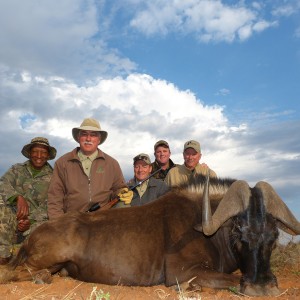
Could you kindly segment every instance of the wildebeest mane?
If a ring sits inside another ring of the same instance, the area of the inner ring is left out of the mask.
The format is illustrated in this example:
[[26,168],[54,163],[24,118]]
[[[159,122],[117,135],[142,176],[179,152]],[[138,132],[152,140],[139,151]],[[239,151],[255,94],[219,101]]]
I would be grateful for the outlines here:
[[[174,191],[187,191],[188,193],[197,194],[202,196],[203,194],[204,188],[206,181],[206,176],[205,176],[201,174],[195,174],[195,175],[191,177],[188,183],[184,183],[178,186],[174,187],[173,188]],[[209,188],[209,193],[210,197],[215,198],[222,197],[227,191],[231,185],[232,183],[236,181],[236,179],[228,178],[211,177],[210,179]]]

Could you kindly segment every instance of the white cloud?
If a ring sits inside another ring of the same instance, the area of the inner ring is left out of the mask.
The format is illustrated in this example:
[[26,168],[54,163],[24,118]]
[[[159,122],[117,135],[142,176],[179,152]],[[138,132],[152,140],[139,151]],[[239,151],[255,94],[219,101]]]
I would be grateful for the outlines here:
[[203,155],[202,161],[206,163],[222,177],[227,176],[246,180],[252,185],[261,180],[268,181],[285,194],[287,202],[296,195],[290,192],[297,189],[300,177],[296,175],[300,167],[300,146],[297,138],[300,127],[300,123],[271,125],[271,127],[261,127],[258,132],[251,124],[242,123],[232,126],[225,115],[222,107],[216,105],[210,106],[197,99],[194,94],[187,90],[183,91],[167,81],[159,80],[144,74],[133,74],[124,78],[100,79],[88,85],[80,85],[61,77],[35,76],[29,73],[11,74],[7,69],[4,80],[0,81],[1,103],[0,133],[2,138],[0,149],[2,156],[0,170],[1,174],[13,163],[25,161],[19,150],[35,136],[46,136],[58,151],[58,157],[74,148],[77,144],[72,138],[71,129],[80,124],[83,118],[92,116],[99,119],[103,130],[108,130],[108,140],[100,147],[118,160],[127,179],[132,176],[132,158],[138,153],[143,152],[148,153],[153,160],[153,144],[160,139],[165,139],[171,144],[172,158],[176,163],[182,163],[182,146],[187,139],[198,139],[202,145]]
[[12,0],[8,1],[0,1],[0,25],[1,29],[0,34],[1,45],[0,50],[0,63],[4,62],[12,68],[28,70],[41,75],[57,74],[67,77],[81,79],[89,76],[124,73],[134,70],[135,64],[128,59],[123,57],[116,49],[110,49],[104,40],[94,38],[98,32],[97,7],[94,1],[90,0],[86,1],[82,0],[67,0],[55,2],[50,0],[44,0],[39,5],[34,1],[21,1]]
[[[1,84],[1,91],[7,102],[2,104],[0,127],[3,135],[8,137],[13,135],[24,136],[18,140],[20,149],[26,138],[36,135],[46,135],[63,147],[59,151],[60,155],[75,146],[71,133],[72,127],[78,126],[84,117],[93,116],[99,120],[104,130],[109,132],[108,140],[103,146],[104,150],[117,157],[128,175],[131,171],[131,160],[134,155],[140,152],[145,152],[152,155],[154,143],[159,139],[165,139],[170,142],[175,161],[182,163],[182,144],[189,139],[195,139],[200,141],[204,152],[203,160],[207,163],[221,175],[254,179],[263,177],[274,178],[278,177],[268,174],[270,169],[269,162],[278,160],[278,155],[281,156],[281,164],[285,162],[299,165],[299,153],[294,151],[286,152],[285,148],[279,144],[269,136],[269,141],[265,138],[258,140],[263,133],[255,133],[249,124],[242,123],[233,127],[224,114],[223,107],[206,105],[188,90],[183,91],[167,81],[155,79],[148,75],[142,74],[133,74],[125,78],[117,77],[110,79],[103,79],[87,86],[80,86],[68,79],[52,77],[35,77],[27,72],[21,81],[14,85],[14,78],[7,77]],[[16,158],[12,158],[1,167],[8,167]],[[2,152],[6,152],[7,144],[1,144]],[[263,148],[257,145],[270,143]],[[286,145],[291,142],[287,140]]]
[[290,1],[284,1],[278,5],[272,10],[272,14],[275,16],[279,17],[282,16],[287,17],[299,12],[300,8],[300,1],[298,0],[292,0]]
[[[236,5],[227,5],[218,0],[205,0],[183,1],[169,0],[167,1],[152,1],[146,4],[141,8],[137,10],[130,24],[133,27],[147,35],[160,34],[164,35],[173,32],[179,32],[183,34],[195,34],[200,40],[205,42],[216,41],[221,41],[232,42],[237,39],[242,40],[248,39],[255,31],[262,31],[275,24],[259,18],[257,9],[249,8],[242,4]],[[256,5],[255,8],[261,8]]]
[[230,94],[231,93],[229,89],[223,88],[219,90],[216,94],[217,95],[226,96]]

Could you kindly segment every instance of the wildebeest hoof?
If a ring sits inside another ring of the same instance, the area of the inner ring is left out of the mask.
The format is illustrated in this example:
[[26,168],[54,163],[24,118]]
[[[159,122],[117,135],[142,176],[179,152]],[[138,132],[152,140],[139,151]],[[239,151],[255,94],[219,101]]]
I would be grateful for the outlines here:
[[52,278],[51,273],[47,270],[42,270],[42,271],[36,274],[33,279],[33,282],[37,284],[50,284],[52,282]]
[[197,283],[193,281],[196,278],[192,278],[191,280],[184,282],[181,283],[177,285],[172,286],[172,288],[178,292],[182,291],[184,292],[201,291],[201,286]]
[[268,296],[276,296],[280,294],[280,292],[277,286],[275,285],[270,284],[268,285],[259,285],[249,284],[240,289],[240,292],[249,296],[263,296],[261,295]]
[[59,273],[60,278],[61,277],[65,277],[69,276],[69,275],[68,271],[64,268],[62,268]]
[[201,291],[202,288],[201,285],[200,285],[197,283],[192,281],[192,282],[189,283],[189,288],[188,286],[187,291]]

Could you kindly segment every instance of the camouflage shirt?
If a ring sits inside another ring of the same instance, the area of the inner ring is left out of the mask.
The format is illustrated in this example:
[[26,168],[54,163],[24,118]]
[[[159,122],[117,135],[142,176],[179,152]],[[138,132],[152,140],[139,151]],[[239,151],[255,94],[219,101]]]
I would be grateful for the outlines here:
[[19,163],[12,166],[0,179],[0,205],[5,205],[14,204],[15,196],[22,195],[26,199],[29,205],[30,212],[29,213],[29,219],[32,221],[42,221],[47,219],[47,197],[48,189],[53,170],[48,162],[41,170],[41,171],[35,174],[32,169],[29,160],[24,163]]
[[[159,179],[164,181],[168,173],[172,168],[176,166],[172,160],[170,158],[169,161],[169,165],[167,169],[163,170],[162,169],[157,173],[153,176],[154,178]],[[160,169],[160,166],[156,160],[150,165],[152,166],[152,170],[151,173],[153,173]]]

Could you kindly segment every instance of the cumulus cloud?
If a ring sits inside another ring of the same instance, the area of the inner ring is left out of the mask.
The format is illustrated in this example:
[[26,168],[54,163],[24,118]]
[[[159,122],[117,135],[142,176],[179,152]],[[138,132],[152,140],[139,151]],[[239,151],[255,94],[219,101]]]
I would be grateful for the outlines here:
[[62,78],[51,77],[45,78],[31,76],[27,72],[26,76],[20,74],[18,82],[8,76],[1,84],[2,96],[7,99],[7,104],[13,102],[13,106],[7,105],[1,121],[3,126],[13,116],[14,126],[5,131],[8,135],[10,130],[16,134],[23,134],[27,136],[39,134],[49,135],[55,140],[65,139],[69,143],[73,143],[70,133],[71,128],[78,125],[84,116],[93,116],[101,121],[108,130],[110,134],[107,145],[112,147],[111,151],[116,155],[125,157],[126,161],[130,161],[132,156],[139,152],[151,152],[156,139],[165,138],[172,141],[174,151],[181,153],[183,142],[188,138],[204,139],[209,131],[219,133],[228,131],[227,119],[224,115],[222,107],[216,106],[206,106],[189,91],[182,91],[172,84],[163,80],[158,80],[144,74],[133,74],[125,78],[117,77],[110,79],[102,79],[89,86],[80,86],[73,82]]
[[264,30],[276,24],[276,22],[270,22],[260,18],[258,9],[259,5],[248,7],[242,2],[240,4],[228,5],[219,0],[175,1],[177,0],[168,1],[158,0],[144,3],[140,9],[137,9],[135,14],[130,23],[131,26],[147,35],[161,34],[165,35],[169,33],[176,32],[183,34],[193,34],[200,40],[204,42],[220,42],[218,41],[232,42],[236,40],[246,40],[255,32]]
[[135,69],[135,64],[129,59],[122,56],[117,49],[109,48],[104,40],[94,38],[98,32],[97,7],[93,1],[73,0],[68,0],[56,2],[49,0],[42,1],[41,5],[37,5],[35,1],[21,1],[11,0],[11,1],[0,1],[0,38],[1,42],[0,53],[1,61],[4,62],[12,68],[28,70],[37,74],[48,76],[53,73],[61,76],[82,79],[100,74],[101,76],[117,74],[126,74]]

